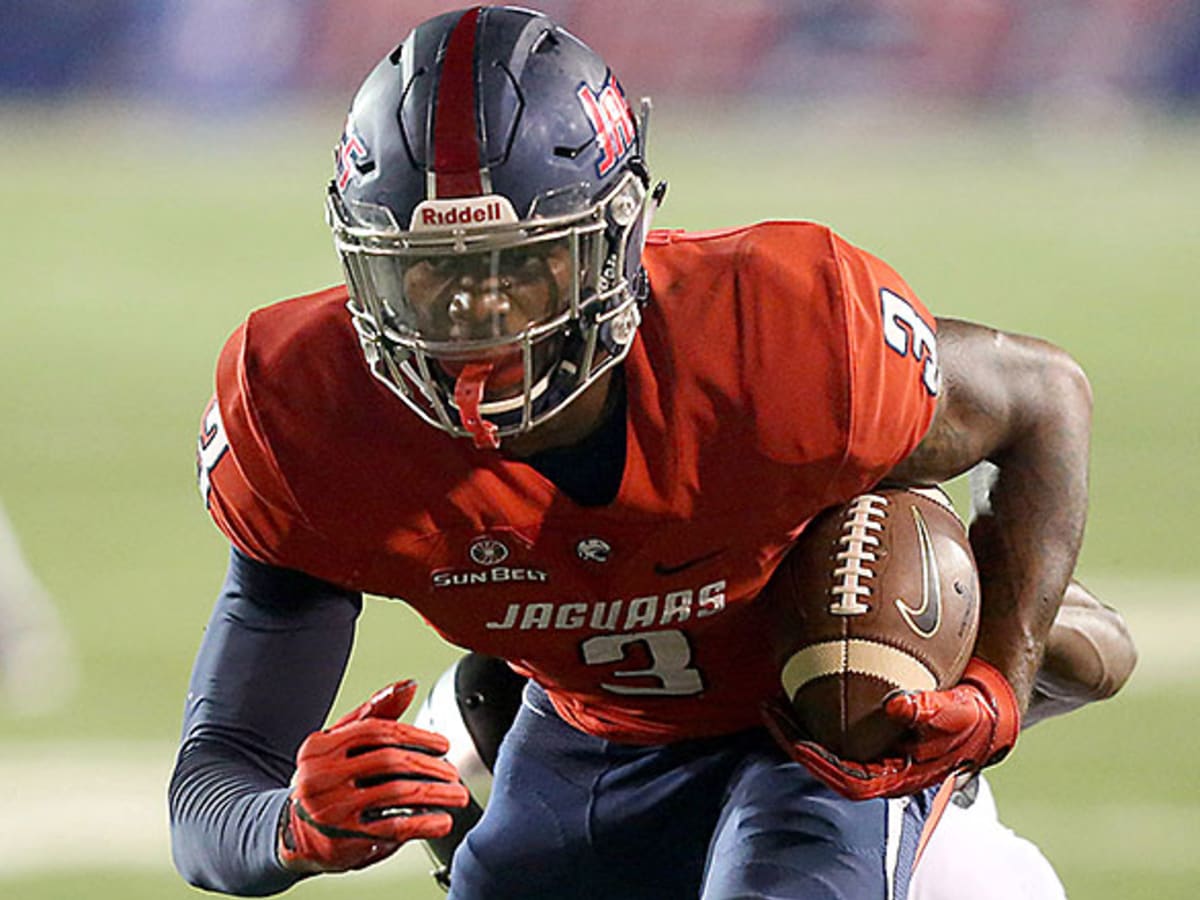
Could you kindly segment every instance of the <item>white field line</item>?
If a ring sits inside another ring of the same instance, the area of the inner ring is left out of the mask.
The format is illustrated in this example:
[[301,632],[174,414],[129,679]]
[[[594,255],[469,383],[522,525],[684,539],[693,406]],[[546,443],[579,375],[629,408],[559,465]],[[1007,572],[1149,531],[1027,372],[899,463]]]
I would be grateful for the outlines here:
[[[175,750],[172,744],[157,742],[24,742],[0,743],[0,882],[39,871],[75,869],[108,869],[171,870],[166,803],[166,790]],[[432,868],[421,847],[405,847],[393,859],[370,870],[375,877],[409,876]]]
[[1168,685],[1174,690],[1200,691],[1200,644],[1194,639],[1200,632],[1200,583],[1194,581],[1111,578],[1084,581],[1101,600],[1119,609],[1125,617],[1139,652],[1138,664],[1126,690],[1139,693],[1157,691]]
[[[170,870],[170,859],[165,794],[175,748],[167,742],[0,741],[0,881],[39,871],[73,869],[115,869]],[[1087,582],[1101,598],[1123,610],[1140,650],[1139,667],[1127,690],[1147,693],[1164,689],[1200,691],[1200,651],[1192,639],[1200,630],[1200,586],[1192,582],[1151,582],[1097,578]],[[409,876],[430,869],[422,847],[406,847],[391,861],[362,874],[367,877]],[[1187,803],[1169,808],[1148,807],[1143,818],[1149,823],[1176,822],[1179,834],[1193,835],[1200,810]],[[1100,805],[1088,808],[1088,821],[1102,833],[1127,831],[1129,808]],[[1146,850],[1125,854],[1118,839],[1105,844],[1119,859],[1109,856],[1107,863],[1138,865]]]

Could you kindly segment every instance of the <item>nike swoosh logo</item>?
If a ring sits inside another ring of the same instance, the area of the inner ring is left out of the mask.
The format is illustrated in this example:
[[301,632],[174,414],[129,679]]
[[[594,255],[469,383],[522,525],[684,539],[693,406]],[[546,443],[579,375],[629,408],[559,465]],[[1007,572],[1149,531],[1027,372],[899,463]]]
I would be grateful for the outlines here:
[[902,598],[896,599],[895,603],[903,619],[912,630],[921,637],[930,638],[936,633],[940,624],[942,604],[939,572],[930,534],[924,519],[916,507],[912,507],[918,539],[922,573],[922,593],[921,604],[916,607],[910,605]]
[[725,548],[721,548],[676,565],[666,565],[662,563],[655,563],[654,567],[654,572],[661,576],[673,575],[715,558],[725,552]]

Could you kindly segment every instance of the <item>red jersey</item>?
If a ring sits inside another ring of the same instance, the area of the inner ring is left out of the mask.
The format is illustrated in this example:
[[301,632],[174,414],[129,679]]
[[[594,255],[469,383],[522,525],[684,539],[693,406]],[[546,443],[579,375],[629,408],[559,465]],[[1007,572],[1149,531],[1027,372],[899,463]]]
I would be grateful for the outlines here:
[[651,743],[732,732],[759,724],[759,703],[778,689],[778,673],[767,649],[772,617],[754,599],[787,549],[815,513],[869,488],[917,445],[932,418],[938,385],[932,318],[893,269],[814,223],[771,223],[714,233],[654,232],[643,255],[652,293],[625,367],[627,461],[618,494],[608,505],[580,507],[530,466],[493,451],[481,451],[422,422],[369,371],[339,287],[270,306],[251,314],[225,345],[217,366],[215,402],[206,414],[201,445],[201,486],[217,525],[246,555],[365,592],[406,601],[450,642],[505,659],[543,685],[562,717],[584,731],[621,742]]

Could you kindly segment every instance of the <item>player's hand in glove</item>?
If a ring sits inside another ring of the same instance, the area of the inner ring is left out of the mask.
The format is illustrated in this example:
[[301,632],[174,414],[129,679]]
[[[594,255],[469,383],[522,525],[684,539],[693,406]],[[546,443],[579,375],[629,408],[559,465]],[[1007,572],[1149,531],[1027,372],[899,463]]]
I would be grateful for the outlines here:
[[278,846],[279,859],[290,870],[304,873],[345,871],[370,865],[391,855],[407,840],[443,837],[451,831],[452,821],[446,807],[466,807],[470,797],[455,768],[441,757],[450,747],[444,736],[397,721],[410,704],[416,692],[416,682],[402,680],[382,690],[327,729],[309,735],[300,746],[290,795],[281,818]]
[[778,701],[766,705],[764,712],[767,725],[779,744],[794,758],[830,787],[852,800],[905,796],[942,783],[947,777],[965,771],[976,771],[1001,760],[1015,743],[1020,727],[1020,712],[1014,692],[1002,673],[979,658],[971,659],[958,685],[946,690],[898,694],[887,701],[885,713],[911,728],[911,737],[899,746],[904,755],[866,763],[844,760],[809,739],[798,728],[788,708]]

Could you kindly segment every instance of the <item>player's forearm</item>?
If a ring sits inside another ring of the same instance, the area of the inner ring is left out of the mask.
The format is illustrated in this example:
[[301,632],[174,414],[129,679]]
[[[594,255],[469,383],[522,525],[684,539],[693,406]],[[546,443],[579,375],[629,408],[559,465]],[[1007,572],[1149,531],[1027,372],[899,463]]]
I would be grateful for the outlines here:
[[1137,650],[1130,632],[1119,612],[1103,604],[1078,582],[1072,581],[1064,594],[1062,603],[1047,637],[1043,659],[1037,677],[1031,702],[1023,724],[1027,727],[1039,721],[1071,711],[1092,702],[1109,698],[1120,690],[1131,675],[1137,661]]
[[1091,407],[1090,389],[1082,372],[1064,353],[1053,351],[1040,353],[1022,377],[1038,379],[1037,402],[1025,404],[1009,439],[990,456],[997,469],[969,532],[979,567],[983,598],[977,654],[1000,669],[1009,679],[1023,708],[1029,705],[1046,638],[1074,568],[1083,534],[1087,508],[1087,478]]
[[169,788],[172,853],[176,868],[189,884],[208,890],[243,896],[260,896],[282,892],[301,877],[284,869],[276,857],[276,836],[280,813],[287,795],[286,785],[259,770],[233,749],[216,740],[195,740],[182,748]]
[[169,792],[172,845],[177,868],[190,883],[203,888],[241,895],[261,895],[286,889],[298,876],[283,869],[276,856],[277,825],[300,742],[324,724],[348,658],[361,601],[358,595],[301,574],[257,563],[234,551],[228,574],[195,661],[189,686],[180,751]]

